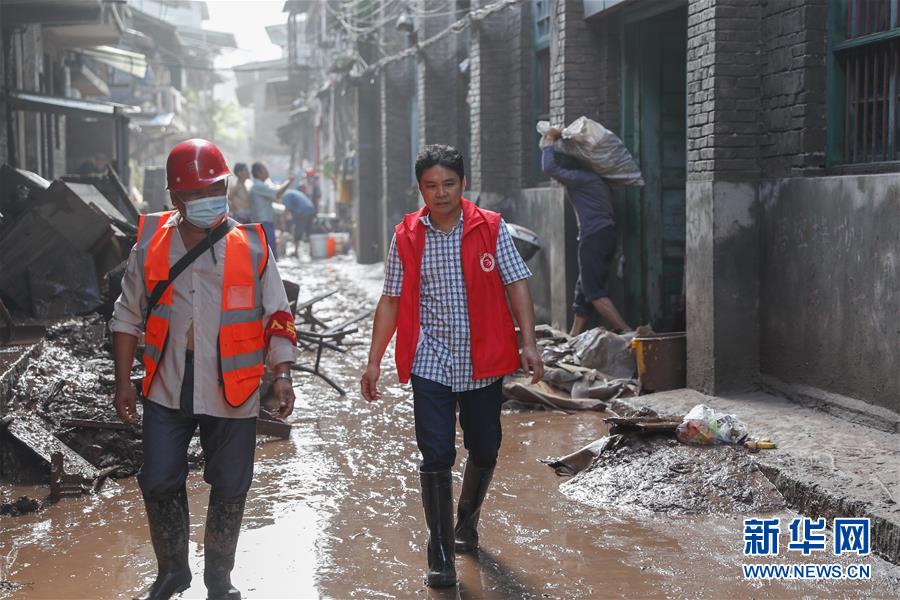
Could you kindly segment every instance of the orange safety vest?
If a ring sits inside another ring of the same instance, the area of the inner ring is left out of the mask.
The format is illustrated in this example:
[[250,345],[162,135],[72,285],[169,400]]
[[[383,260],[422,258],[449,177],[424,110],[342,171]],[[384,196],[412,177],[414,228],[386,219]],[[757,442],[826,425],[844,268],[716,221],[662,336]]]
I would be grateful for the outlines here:
[[[267,264],[268,255],[266,237],[260,224],[248,224],[235,226],[225,237],[224,273],[222,291],[222,308],[219,331],[218,350],[219,375],[227,402],[233,406],[240,406],[258,389],[264,370],[264,340],[262,292],[260,280]],[[137,242],[139,266],[144,275],[145,289],[148,299],[157,283],[168,279],[170,267],[174,263],[170,254],[170,242],[177,228],[164,226],[176,211],[169,211],[140,216]],[[167,345],[173,290],[171,284],[148,316],[145,325],[145,348],[143,359],[145,374],[142,384],[142,393],[147,396]]]

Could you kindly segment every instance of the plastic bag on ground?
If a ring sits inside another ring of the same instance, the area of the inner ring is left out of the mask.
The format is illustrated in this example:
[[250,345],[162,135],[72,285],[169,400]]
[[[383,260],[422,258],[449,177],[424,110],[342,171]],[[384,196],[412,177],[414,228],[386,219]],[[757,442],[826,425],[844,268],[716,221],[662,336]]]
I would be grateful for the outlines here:
[[[640,169],[623,142],[616,135],[601,124],[582,115],[563,130],[561,138],[554,143],[555,150],[578,158],[612,185],[629,186],[643,186],[644,182]],[[543,141],[543,137],[550,128],[549,121],[540,121],[537,126],[537,130],[542,135],[541,148],[546,145]]]
[[742,444],[749,434],[747,426],[733,415],[720,413],[702,403],[693,407],[676,430],[676,437],[682,443],[694,445],[730,444]]

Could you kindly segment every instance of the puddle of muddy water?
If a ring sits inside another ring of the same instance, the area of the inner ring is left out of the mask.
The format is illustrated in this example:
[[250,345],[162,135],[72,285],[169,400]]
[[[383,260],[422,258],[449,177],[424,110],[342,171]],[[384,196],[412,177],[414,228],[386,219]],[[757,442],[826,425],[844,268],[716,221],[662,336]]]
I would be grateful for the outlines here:
[[[390,597],[535,598],[742,598],[897,597],[899,569],[872,558],[875,581],[855,583],[746,582],[742,578],[742,519],[749,515],[678,517],[635,513],[618,506],[593,506],[570,499],[558,487],[565,481],[537,460],[565,455],[607,433],[600,413],[566,415],[547,411],[504,412],[504,437],[499,466],[482,515],[482,552],[458,557],[459,591],[430,591],[423,584],[425,532],[418,481],[411,398],[408,387],[397,385],[389,355],[383,365],[384,400],[369,406],[355,391],[367,351],[365,343],[342,355],[326,354],[322,367],[351,392],[344,399],[315,377],[298,374],[294,429],[289,440],[259,441],[255,480],[249,496],[233,579],[246,598],[386,598]],[[119,494],[66,500],[38,514],[0,519],[0,556],[5,557],[4,580],[24,585],[15,598],[125,598],[152,579],[155,567],[136,481],[127,478]],[[302,282],[301,299],[338,284],[345,286],[340,295],[328,299],[315,313],[329,321],[371,307],[380,287],[370,282],[364,290],[354,285],[367,274],[354,264],[348,271],[338,262],[296,265],[284,260],[278,268]],[[208,489],[198,471],[188,478],[191,509],[191,559],[195,582],[184,598],[205,598],[202,580],[202,533]],[[41,495],[40,488],[16,487],[15,495]],[[460,491],[463,448],[455,472],[455,492]],[[351,340],[367,342],[368,324]],[[790,519],[788,511],[773,513]]]

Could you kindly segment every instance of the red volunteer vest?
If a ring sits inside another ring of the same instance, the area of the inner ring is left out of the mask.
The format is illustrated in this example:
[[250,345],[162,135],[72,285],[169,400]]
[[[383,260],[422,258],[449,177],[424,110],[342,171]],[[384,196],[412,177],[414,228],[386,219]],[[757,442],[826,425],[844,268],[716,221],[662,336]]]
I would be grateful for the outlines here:
[[[462,205],[464,219],[461,247],[461,261],[467,292],[473,380],[505,375],[517,370],[520,365],[517,337],[495,255],[501,217],[499,213],[482,209],[463,198]],[[425,243],[425,225],[418,219],[428,213],[428,208],[424,207],[417,212],[408,214],[395,228],[397,251],[404,270],[399,305],[395,356],[399,378],[402,383],[408,382],[418,343],[420,328],[419,306],[420,302],[421,266]]]
[[[260,279],[266,266],[268,255],[265,234],[260,224],[235,226],[225,237],[224,271],[222,294],[222,310],[219,329],[219,370],[225,398],[231,406],[240,406],[254,393],[264,372],[264,342],[262,293]],[[140,217],[137,246],[139,250],[138,256],[148,298],[157,283],[168,279],[170,267],[170,242],[177,228],[164,226],[174,211],[144,215]],[[147,397],[167,345],[173,290],[171,284],[148,316],[145,326],[145,351],[143,357],[145,376],[142,383],[142,393]]]

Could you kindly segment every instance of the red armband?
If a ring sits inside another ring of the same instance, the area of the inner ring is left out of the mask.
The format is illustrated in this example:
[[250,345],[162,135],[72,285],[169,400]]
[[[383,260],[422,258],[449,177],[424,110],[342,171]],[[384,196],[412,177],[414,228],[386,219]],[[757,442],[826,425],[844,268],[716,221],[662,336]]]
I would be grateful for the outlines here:
[[278,311],[271,316],[265,330],[264,334],[266,347],[268,347],[272,336],[276,336],[283,337],[291,341],[292,345],[297,345],[297,335],[295,323],[291,313],[284,311]]

